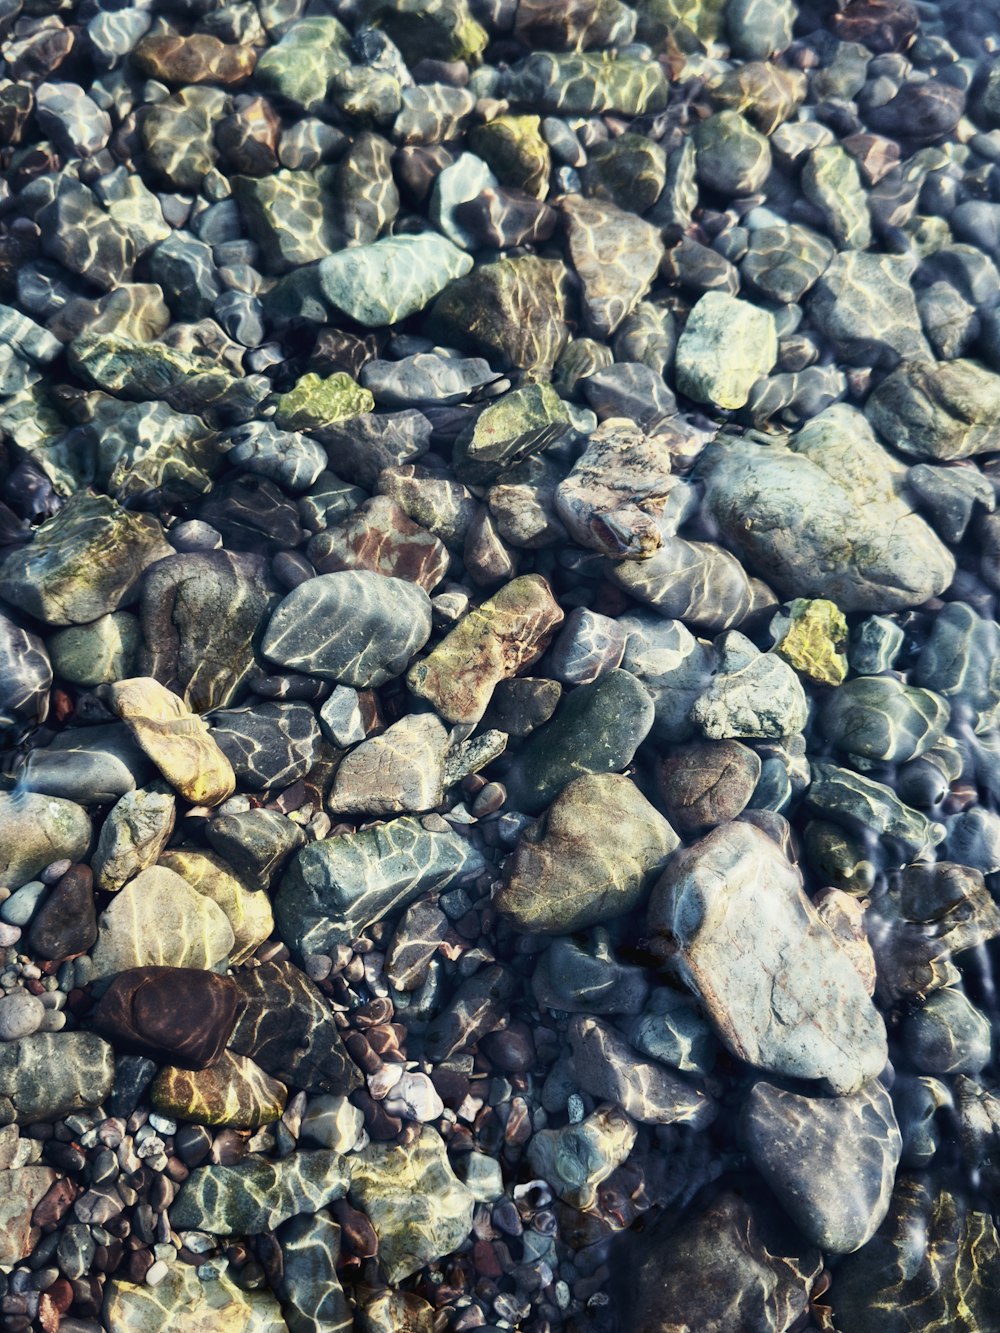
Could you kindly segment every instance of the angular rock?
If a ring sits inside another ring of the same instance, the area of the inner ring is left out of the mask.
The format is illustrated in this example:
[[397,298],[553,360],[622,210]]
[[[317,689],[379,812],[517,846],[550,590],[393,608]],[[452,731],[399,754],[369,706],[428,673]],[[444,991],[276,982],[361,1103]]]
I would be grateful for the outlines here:
[[602,1106],[578,1124],[570,1124],[558,1129],[544,1129],[533,1135],[528,1150],[528,1158],[535,1173],[552,1184],[559,1197],[572,1207],[585,1208],[592,1207],[598,1197],[596,1187],[627,1159],[635,1140],[637,1131],[630,1118],[615,1106]]
[[832,343],[842,359],[852,365],[878,365],[893,368],[903,359],[932,360],[930,349],[921,331],[915,297],[909,283],[910,260],[896,255],[850,250],[835,256],[812,290],[807,303],[811,320]]
[[91,864],[97,888],[105,892],[117,892],[136,874],[155,864],[173,832],[176,814],[176,798],[165,784],[156,784],[147,788],[139,788],[122,796],[106,816]]
[[883,439],[902,452],[924,458],[954,460],[1000,449],[1000,427],[996,424],[1000,413],[1000,378],[975,361],[958,359],[949,361],[906,361],[878,385],[865,404],[865,412]]
[[260,791],[289,786],[307,774],[317,759],[320,748],[320,730],[311,706],[304,703],[257,703],[242,708],[219,710],[211,715],[211,736],[232,766],[238,783],[243,788]]
[[6,1124],[25,1124],[57,1120],[71,1112],[95,1109],[103,1103],[111,1091],[115,1070],[114,1051],[101,1037],[85,1031],[37,1033],[17,1041],[0,1043],[0,1119]]
[[816,683],[834,686],[840,685],[847,674],[848,662],[842,650],[847,640],[847,622],[835,604],[825,600],[796,598],[774,617],[770,627],[774,640],[773,651],[795,669],[799,674]]
[[786,663],[774,653],[760,653],[750,641],[736,631],[730,631],[716,641],[717,667],[709,686],[695,701],[691,710],[691,720],[711,739],[772,739],[791,735],[803,730],[808,716],[808,702],[800,680]]
[[158,1285],[138,1284],[118,1278],[107,1281],[101,1315],[107,1333],[155,1333],[169,1327],[181,1310],[183,1319],[191,1321],[204,1333],[231,1333],[238,1328],[243,1333],[285,1333],[287,1326],[277,1301],[268,1289],[244,1290],[221,1271],[210,1282],[201,1280],[192,1265],[177,1263],[170,1266]]
[[560,203],[566,230],[568,256],[583,285],[582,305],[588,331],[598,338],[608,338],[648,291],[656,275],[664,251],[657,228],[612,203],[568,196]]
[[427,233],[386,238],[369,246],[356,247],[322,259],[319,268],[320,290],[331,305],[367,327],[379,327],[395,323],[423,309],[452,281],[468,273],[472,266],[471,258],[445,238]]
[[59,1178],[52,1168],[41,1165],[26,1165],[0,1172],[0,1263],[6,1272],[32,1253],[41,1236],[41,1228],[31,1219],[36,1207]]
[[570,1021],[568,1036],[572,1052],[570,1065],[581,1086],[597,1098],[617,1104],[633,1119],[648,1124],[686,1123],[698,1128],[710,1123],[715,1115],[714,1105],[703,1090],[660,1064],[641,1060],[613,1027],[596,1019],[579,1016]]
[[401,719],[380,735],[364,741],[341,760],[326,806],[333,813],[360,813],[379,816],[425,812],[433,809],[443,801],[445,755],[450,743],[447,730],[434,714],[415,714]]
[[770,312],[722,292],[707,292],[694,306],[678,342],[676,358],[677,388],[696,401],[729,409],[741,408],[748,400],[752,385],[774,367],[778,354],[776,327]]
[[223,911],[235,937],[229,954],[233,964],[244,963],[273,932],[274,921],[268,896],[244,886],[219,855],[199,849],[177,848],[166,851],[157,864],[179,876],[196,892],[216,904]]
[[218,815],[211,820],[205,832],[211,846],[221,859],[231,865],[238,878],[244,877],[249,887],[269,889],[274,878],[284,867],[291,854],[307,843],[305,832],[287,816],[276,811],[256,808],[240,813]]

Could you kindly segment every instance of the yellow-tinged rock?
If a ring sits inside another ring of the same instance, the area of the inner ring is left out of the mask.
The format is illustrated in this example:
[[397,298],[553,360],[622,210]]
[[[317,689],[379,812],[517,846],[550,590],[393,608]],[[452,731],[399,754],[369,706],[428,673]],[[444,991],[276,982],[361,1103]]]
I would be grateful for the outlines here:
[[846,655],[842,650],[846,646],[848,631],[846,619],[834,602],[824,599],[799,599],[790,602],[786,611],[772,628],[779,636],[773,650],[798,672],[816,683],[837,686],[845,679],[848,667]]
[[222,1272],[209,1281],[202,1282],[192,1266],[179,1262],[171,1265],[165,1278],[156,1287],[119,1280],[107,1282],[102,1315],[106,1333],[200,1333],[289,1333],[275,1297],[266,1289],[243,1291]]
[[203,719],[190,712],[181,699],[152,677],[137,677],[112,684],[108,692],[111,706],[128,727],[139,745],[173,787],[191,803],[212,806],[218,805],[235,791],[236,781],[232,765],[210,734]]
[[177,873],[198,893],[216,903],[228,919],[234,933],[234,943],[230,957],[234,966],[245,962],[263,942],[269,938],[275,927],[270,901],[265,893],[248,889],[235,875],[227,863],[219,856],[211,852],[187,848],[171,849],[160,857],[158,864]]
[[288,1091],[284,1084],[270,1077],[249,1058],[225,1050],[219,1060],[207,1068],[198,1070],[169,1066],[162,1069],[151,1086],[150,1095],[154,1108],[166,1116],[205,1124],[250,1130],[275,1122],[284,1111]]

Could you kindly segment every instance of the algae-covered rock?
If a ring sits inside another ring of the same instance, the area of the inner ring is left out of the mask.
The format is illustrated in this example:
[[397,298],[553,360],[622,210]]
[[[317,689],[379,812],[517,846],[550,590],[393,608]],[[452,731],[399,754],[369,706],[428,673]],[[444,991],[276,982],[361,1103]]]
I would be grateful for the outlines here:
[[275,424],[284,430],[316,430],[342,420],[374,410],[374,399],[368,390],[360,387],[347,373],[339,372],[324,378],[311,371],[299,379],[294,388],[276,396]]

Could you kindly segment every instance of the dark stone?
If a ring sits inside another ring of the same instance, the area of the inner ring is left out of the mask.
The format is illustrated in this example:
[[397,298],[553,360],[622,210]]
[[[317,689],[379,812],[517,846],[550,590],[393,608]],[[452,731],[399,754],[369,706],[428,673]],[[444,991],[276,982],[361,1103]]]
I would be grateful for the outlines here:
[[115,975],[92,1017],[93,1027],[127,1050],[189,1068],[205,1068],[216,1062],[229,1041],[241,1002],[240,992],[232,979],[198,969],[154,966],[130,969]]
[[31,950],[41,958],[55,960],[71,957],[83,953],[95,943],[98,934],[93,891],[93,874],[87,866],[78,865],[71,868],[53,887],[32,920],[28,940]]
[[211,716],[212,736],[232,765],[240,787],[256,791],[288,786],[306,775],[318,757],[321,732],[313,711],[306,703],[254,703],[243,708],[217,711]]

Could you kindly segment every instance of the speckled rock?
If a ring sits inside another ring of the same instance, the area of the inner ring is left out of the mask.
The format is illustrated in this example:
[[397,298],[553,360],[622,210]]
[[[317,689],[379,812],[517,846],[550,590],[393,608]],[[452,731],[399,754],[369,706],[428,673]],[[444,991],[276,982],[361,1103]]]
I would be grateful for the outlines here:
[[170,1118],[247,1130],[257,1129],[278,1119],[285,1108],[287,1088],[268,1076],[248,1058],[224,1050],[211,1067],[199,1070],[168,1066],[160,1070],[149,1091],[151,1102],[157,1112]]
[[0,1118],[6,1124],[23,1124],[56,1120],[71,1112],[96,1108],[104,1102],[111,1090],[115,1069],[114,1052],[109,1044],[93,1033],[80,1031],[50,1033],[40,1032],[20,1040],[0,1044]]
[[256,791],[262,791],[289,786],[307,774],[318,757],[320,748],[320,729],[312,709],[305,703],[258,702],[238,709],[221,709],[211,715],[211,736],[232,765],[239,786]]
[[136,874],[155,864],[173,831],[176,817],[176,798],[165,782],[125,793],[106,815],[91,863],[97,887],[104,892],[116,892]]
[[730,631],[716,641],[717,664],[715,673],[707,689],[695,701],[691,710],[691,719],[709,739],[763,739],[787,736],[803,730],[808,716],[808,703],[804,689],[794,671],[775,653],[760,653],[751,641],[737,631]]
[[308,547],[308,558],[319,573],[326,574],[352,569],[365,569],[393,578],[408,580],[430,593],[446,574],[449,562],[448,552],[443,542],[409,518],[395,501],[385,496],[376,496],[364,501],[340,522],[331,525],[312,539]]
[[760,777],[761,763],[759,756],[748,747],[731,740],[692,743],[672,749],[661,758],[658,770],[658,788],[671,823],[683,833],[699,834],[716,825],[736,818],[748,804]]
[[960,359],[946,362],[906,361],[877,387],[866,402],[865,412],[885,442],[907,454],[923,458],[954,460],[1000,449],[1000,378],[977,362]]
[[323,258],[319,266],[319,283],[322,294],[331,305],[367,327],[378,327],[395,323],[425,308],[449,282],[468,273],[472,266],[471,258],[447,239],[430,233],[385,238],[372,245],[356,247]]
[[615,1106],[602,1106],[578,1124],[570,1124],[558,1129],[543,1129],[532,1136],[527,1156],[535,1173],[552,1184],[560,1198],[572,1207],[587,1208],[596,1202],[598,1185],[628,1158],[636,1137],[636,1128],[628,1116]]
[[329,810],[336,813],[351,812],[383,816],[395,814],[418,813],[434,809],[443,800],[445,754],[449,747],[448,731],[434,714],[415,714],[401,719],[380,735],[364,741],[343,758],[338,768],[333,787],[326,803]]
[[179,1230],[201,1230],[217,1235],[256,1235],[270,1232],[288,1218],[303,1212],[313,1213],[345,1194],[348,1183],[347,1163],[340,1155],[323,1150],[301,1150],[274,1162],[256,1154],[233,1166],[213,1165],[198,1167],[186,1178],[170,1210],[171,1225]]
[[286,1333],[287,1326],[277,1301],[268,1289],[244,1290],[222,1272],[216,1273],[210,1282],[201,1280],[192,1265],[176,1263],[169,1266],[158,1285],[138,1284],[119,1278],[107,1281],[104,1291],[102,1318],[107,1333],[157,1333],[168,1328],[181,1310],[185,1320],[196,1321],[201,1333]]

